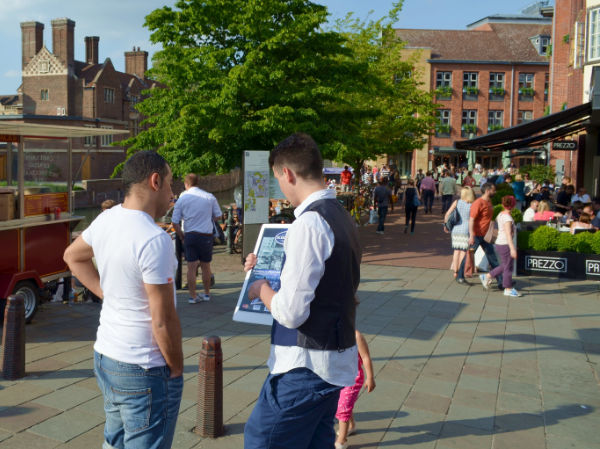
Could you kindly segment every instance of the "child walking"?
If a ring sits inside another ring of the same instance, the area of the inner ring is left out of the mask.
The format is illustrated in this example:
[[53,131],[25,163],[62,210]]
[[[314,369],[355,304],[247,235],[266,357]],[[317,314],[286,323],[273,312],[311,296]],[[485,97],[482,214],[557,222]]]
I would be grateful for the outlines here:
[[[346,449],[348,446],[347,437],[355,432],[356,427],[353,416],[353,409],[361,389],[364,385],[368,392],[372,392],[376,385],[374,380],[372,363],[367,342],[360,332],[356,330],[356,338],[359,356],[358,359],[358,373],[353,386],[345,387],[341,390],[337,410],[336,417],[339,421],[339,428],[335,445],[335,449]],[[363,365],[366,372],[366,381],[363,369]]]

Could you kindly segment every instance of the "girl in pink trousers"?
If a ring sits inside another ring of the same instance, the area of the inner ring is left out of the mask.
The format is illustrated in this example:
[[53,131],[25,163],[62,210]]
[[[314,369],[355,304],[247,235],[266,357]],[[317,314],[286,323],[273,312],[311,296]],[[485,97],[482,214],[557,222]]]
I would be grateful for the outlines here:
[[[356,338],[359,356],[358,359],[358,373],[353,386],[345,387],[341,390],[337,410],[336,417],[339,421],[339,428],[335,445],[335,449],[346,449],[348,445],[347,437],[355,432],[355,423],[353,417],[353,409],[363,384],[367,392],[371,392],[375,387],[372,362],[370,356],[368,345],[362,334],[356,329]],[[363,365],[366,372],[366,381],[363,369]]]

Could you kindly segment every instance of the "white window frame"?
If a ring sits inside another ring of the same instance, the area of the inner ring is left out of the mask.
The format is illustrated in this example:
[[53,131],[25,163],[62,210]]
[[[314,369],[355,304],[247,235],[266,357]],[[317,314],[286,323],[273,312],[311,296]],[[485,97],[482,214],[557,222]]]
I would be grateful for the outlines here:
[[473,87],[478,88],[479,73],[477,72],[463,72],[463,88],[469,87]]
[[38,69],[39,73],[48,73],[50,68],[49,60],[43,59],[45,60],[41,60],[39,63]]
[[115,89],[113,88],[106,88],[105,86],[104,91],[104,103],[113,104],[114,104],[115,100]]
[[450,109],[438,109],[438,115],[440,123],[440,125],[450,125],[451,111]]
[[477,127],[477,110],[475,109],[466,109],[462,111],[462,120],[461,125],[476,125]]
[[489,110],[488,113],[488,128],[492,126],[496,126],[498,125],[503,126],[503,110]]
[[588,13],[587,42],[588,42],[587,55],[587,60],[590,61],[600,60],[600,7],[596,8],[590,9]]
[[[85,136],[84,139],[84,146],[87,147],[92,147],[96,146],[96,137],[94,136]],[[84,125],[85,128],[95,128],[95,126],[93,125]]]
[[452,72],[450,71],[437,71],[436,74],[436,88],[443,87],[451,87],[452,85]]
[[529,122],[533,120],[533,111],[531,110],[518,110],[517,119],[517,124],[520,124]]
[[[108,147],[112,146],[113,140],[113,135],[102,135],[101,138],[101,146],[104,147]],[[104,125],[100,127],[103,129],[113,129],[113,127]]]
[[534,88],[535,74],[533,73],[529,73],[521,72],[518,77],[519,81],[519,88]]
[[490,79],[489,84],[490,88],[495,87],[504,89],[504,86],[505,72],[490,72]]

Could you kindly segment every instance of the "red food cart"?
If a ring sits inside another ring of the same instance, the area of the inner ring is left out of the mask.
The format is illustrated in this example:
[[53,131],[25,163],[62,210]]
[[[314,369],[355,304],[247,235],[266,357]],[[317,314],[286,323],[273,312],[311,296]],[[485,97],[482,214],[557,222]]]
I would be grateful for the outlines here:
[[[40,301],[50,299],[60,279],[70,280],[71,275],[62,257],[65,249],[71,243],[71,232],[83,217],[73,215],[72,186],[72,138],[82,138],[92,136],[127,134],[126,130],[46,125],[5,121],[0,121],[0,142],[10,143],[5,162],[5,170],[8,187],[0,190],[0,284],[0,315],[4,312],[5,299],[10,295],[19,292],[25,297],[26,322],[30,322],[37,310]],[[25,149],[24,142],[29,139],[60,140],[67,140],[67,191],[58,193],[45,193],[40,189],[25,188]],[[14,142],[17,146],[17,181],[16,190],[12,184],[12,162],[13,152],[11,148]],[[65,281],[65,290],[70,291],[70,283]]]

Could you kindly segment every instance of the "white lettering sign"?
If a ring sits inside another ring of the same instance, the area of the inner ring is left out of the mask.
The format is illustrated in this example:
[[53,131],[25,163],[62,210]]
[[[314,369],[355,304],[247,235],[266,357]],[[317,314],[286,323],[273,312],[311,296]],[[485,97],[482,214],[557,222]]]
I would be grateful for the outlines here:
[[586,274],[589,275],[600,275],[600,261],[596,260],[586,260]]
[[566,258],[543,257],[539,256],[525,256],[525,269],[532,271],[540,271],[560,273],[566,273],[568,265]]

